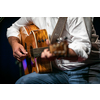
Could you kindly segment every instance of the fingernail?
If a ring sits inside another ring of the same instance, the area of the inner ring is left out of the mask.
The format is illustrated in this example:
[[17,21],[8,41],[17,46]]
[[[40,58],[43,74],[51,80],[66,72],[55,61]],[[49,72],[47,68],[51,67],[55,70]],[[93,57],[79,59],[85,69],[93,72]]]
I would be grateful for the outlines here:
[[29,53],[27,52],[23,53],[26,55]]

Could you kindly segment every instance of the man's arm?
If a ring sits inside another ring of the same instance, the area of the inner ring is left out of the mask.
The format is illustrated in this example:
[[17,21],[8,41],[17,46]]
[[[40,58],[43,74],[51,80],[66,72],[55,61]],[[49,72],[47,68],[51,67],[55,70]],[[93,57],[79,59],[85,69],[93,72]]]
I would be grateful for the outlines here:
[[[69,48],[68,49],[68,53],[69,57],[65,57],[65,59],[72,61],[74,61],[78,60],[78,57],[77,54],[74,52],[75,51]],[[51,60],[54,60],[55,58],[50,52],[48,49],[45,49],[41,54],[41,58],[47,58]],[[50,45],[49,40],[46,40],[47,45],[49,46]]]
[[[70,35],[69,39],[70,37],[71,42],[68,46],[69,56],[71,57],[66,58],[69,60],[73,58],[76,58],[79,59],[77,58],[86,59],[88,58],[88,54],[90,53],[91,48],[91,44],[89,35],[88,35],[84,21],[82,17],[80,18],[76,17],[78,18],[69,18],[68,22],[68,26]],[[46,50],[42,53],[41,57],[46,58],[44,57],[48,57],[48,58],[52,56],[49,52],[50,51]]]
[[26,51],[22,45],[21,46],[20,41],[17,37],[11,36],[12,37],[8,37],[8,40],[12,48],[13,52],[13,56],[19,61],[21,61],[25,59],[28,54],[28,52],[26,52]]
[[69,31],[71,38],[70,37],[71,42],[68,46],[69,48],[75,51],[75,52],[78,56],[79,57],[84,58],[82,59],[87,59],[89,54],[90,54],[91,48],[90,34],[89,36],[88,34],[85,23],[83,17],[77,17],[75,18],[69,18],[68,25],[69,25],[68,28],[69,26]]
[[32,24],[32,23],[31,19],[32,21],[31,17],[23,17],[18,20],[13,24],[12,25],[11,27],[7,28],[7,37],[9,42],[11,46],[13,51],[13,55],[18,61],[22,61],[24,58],[25,60],[25,58],[28,54],[24,48],[21,44],[20,41],[21,41],[21,37],[19,36],[21,36],[19,31],[20,27],[30,24]]

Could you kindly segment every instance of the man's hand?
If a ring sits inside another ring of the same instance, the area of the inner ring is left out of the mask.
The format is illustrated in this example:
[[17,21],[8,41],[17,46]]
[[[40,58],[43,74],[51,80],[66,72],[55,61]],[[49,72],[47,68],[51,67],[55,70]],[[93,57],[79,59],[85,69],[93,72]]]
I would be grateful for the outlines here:
[[[41,54],[41,58],[49,58],[49,59],[53,57],[53,56],[48,49],[44,49],[44,50]],[[50,45],[49,40],[46,40],[46,44],[49,46]]]
[[28,52],[26,52],[26,51],[22,45],[20,44],[20,40],[16,37],[11,36],[11,37],[8,38],[8,40],[12,48],[13,52],[13,56],[19,61],[21,61],[25,59],[26,57],[27,55],[28,57]]
[[[62,59],[64,59],[72,61],[77,61],[78,60],[78,56],[77,55],[72,49],[68,48],[68,53],[70,54],[67,54],[71,57],[66,57]],[[50,51],[48,49],[44,49],[44,50],[41,54],[41,58],[48,58],[50,60],[55,60],[56,58],[57,57],[53,56],[52,52],[51,54]],[[49,46],[50,45],[49,40],[46,40],[46,42],[48,45]]]
[[28,51],[27,53],[23,46],[19,43],[15,43],[15,44],[12,49],[13,49],[13,56],[19,61],[21,61],[25,59],[28,54]]

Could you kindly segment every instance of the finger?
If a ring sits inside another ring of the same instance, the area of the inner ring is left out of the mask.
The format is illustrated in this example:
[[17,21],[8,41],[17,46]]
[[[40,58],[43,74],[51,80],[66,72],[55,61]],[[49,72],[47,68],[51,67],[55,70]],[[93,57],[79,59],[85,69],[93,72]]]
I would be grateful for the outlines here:
[[19,58],[16,59],[20,62],[23,61]]
[[49,49],[44,49],[44,50],[41,54],[41,58],[46,58],[46,53],[48,50]]
[[47,55],[47,58],[49,58],[53,56],[48,50],[46,57]]
[[13,52],[13,55],[16,59],[20,57],[19,56],[16,52]]
[[46,42],[47,45],[50,45],[49,39],[47,39]]
[[23,54],[19,51],[17,51],[16,54],[18,58],[22,58],[28,56],[24,54]]
[[19,61],[23,61],[26,57],[24,57],[18,58],[17,56],[17,60]]
[[21,57],[16,54],[13,56],[19,61],[21,61],[25,59],[26,57],[27,56],[23,56]]
[[15,52],[13,56],[17,59],[21,59],[22,58],[19,54]]
[[53,56],[52,55],[48,49],[45,49],[44,52],[45,57],[49,58]]
[[23,54],[28,55],[28,51],[27,53],[23,46],[22,47],[21,45],[20,50]]
[[17,59],[18,57],[16,54],[12,55],[15,56],[13,57]]
[[45,52],[42,52],[41,54],[41,58],[46,58],[46,56]]

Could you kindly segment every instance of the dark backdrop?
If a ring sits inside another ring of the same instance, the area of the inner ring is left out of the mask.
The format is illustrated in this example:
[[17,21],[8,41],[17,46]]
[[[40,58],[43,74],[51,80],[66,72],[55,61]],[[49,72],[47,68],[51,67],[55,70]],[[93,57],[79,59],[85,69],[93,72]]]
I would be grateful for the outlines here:
[[4,84],[4,83],[8,84],[11,83],[15,83],[16,80],[20,77],[19,72],[19,67],[16,63],[15,65],[16,60],[13,56],[11,47],[8,42],[6,35],[7,28],[11,26],[13,22],[14,23],[17,19],[18,21],[19,17],[5,17],[0,23],[0,83]]
[[[7,28],[11,26],[13,22],[14,23],[17,19],[18,21],[19,17],[5,17],[2,21],[1,23],[0,21],[0,83],[5,84],[12,84],[16,82],[16,81],[20,76],[19,70],[19,66],[15,63],[16,61],[17,60],[13,57],[12,52],[11,46],[9,45],[6,35]],[[94,20],[94,26],[98,35],[100,35],[100,27],[99,29],[100,23],[100,19],[99,17],[95,17]]]
[[96,32],[99,36],[99,40],[100,38],[100,17],[94,17],[94,22],[93,22]]

